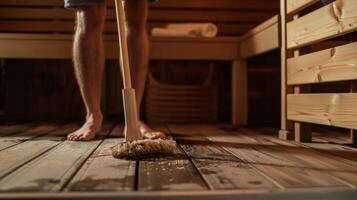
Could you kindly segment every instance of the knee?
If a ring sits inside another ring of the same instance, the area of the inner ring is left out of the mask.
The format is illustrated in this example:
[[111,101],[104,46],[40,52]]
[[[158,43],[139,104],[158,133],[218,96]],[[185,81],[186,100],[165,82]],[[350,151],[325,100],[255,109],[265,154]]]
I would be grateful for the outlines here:
[[142,22],[141,20],[130,19],[132,20],[127,20],[127,24],[128,34],[131,35],[136,35],[134,36],[138,35],[143,34],[145,33],[146,35],[146,22]]
[[126,21],[127,25],[128,33],[134,35],[146,33],[147,17],[147,0],[138,0],[134,1],[127,1],[126,4],[126,14],[127,16]]
[[100,33],[104,32],[103,31],[106,17],[106,10],[105,6],[88,6],[78,9],[77,14],[76,27],[76,31],[83,34]]

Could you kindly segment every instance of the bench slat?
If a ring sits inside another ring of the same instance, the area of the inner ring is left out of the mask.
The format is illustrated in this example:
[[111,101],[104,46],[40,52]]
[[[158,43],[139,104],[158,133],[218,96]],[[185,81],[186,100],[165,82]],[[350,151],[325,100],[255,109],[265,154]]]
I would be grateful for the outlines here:
[[249,32],[242,36],[241,41],[240,51],[241,53],[241,58],[243,59],[263,53],[274,49],[279,48],[279,20],[277,15],[276,15],[253,29],[249,31]]
[[298,12],[298,11],[303,9],[311,5],[320,1],[321,0],[288,0],[287,3],[287,14],[293,13],[294,12]]

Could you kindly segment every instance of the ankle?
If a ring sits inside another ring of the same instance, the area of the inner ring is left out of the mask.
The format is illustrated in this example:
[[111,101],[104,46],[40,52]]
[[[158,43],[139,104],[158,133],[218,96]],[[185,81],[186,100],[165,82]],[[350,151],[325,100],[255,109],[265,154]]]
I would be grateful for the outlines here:
[[86,116],[86,121],[89,122],[96,124],[102,124],[103,118],[103,116],[101,112],[97,113],[88,113]]

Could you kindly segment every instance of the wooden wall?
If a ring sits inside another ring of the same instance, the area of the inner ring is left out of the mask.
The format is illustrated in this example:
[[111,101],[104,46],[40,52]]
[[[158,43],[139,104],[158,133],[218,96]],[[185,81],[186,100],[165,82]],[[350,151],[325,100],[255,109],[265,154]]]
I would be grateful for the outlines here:
[[[5,109],[8,119],[20,118],[25,119],[71,119],[83,116],[83,107],[73,73],[71,60],[5,60],[5,74],[0,78],[5,79],[6,91],[1,95],[5,96]],[[161,0],[157,3],[150,5],[148,30],[154,26],[163,26],[168,23],[177,22],[214,22],[219,26],[219,36],[240,35],[272,16],[278,13],[279,0]],[[0,32],[25,32],[48,33],[49,31],[68,34],[73,32],[73,11],[63,10],[62,5],[62,0],[43,0],[39,1],[17,0],[0,0]],[[116,60],[108,60],[106,66],[106,75],[104,79],[103,109],[107,115],[117,115],[122,113],[121,92],[121,79]],[[182,67],[184,63],[173,61],[151,61],[152,70],[164,77],[168,82],[178,80],[190,81],[185,74],[188,70],[194,71],[196,78],[204,78],[206,70],[203,66],[208,65],[209,61],[205,62],[190,62],[186,68]],[[230,122],[230,100],[231,96],[230,89],[230,63],[216,62],[217,73],[215,79],[220,89],[220,104],[219,121],[224,122]],[[257,72],[260,76],[255,76],[256,72],[253,70],[250,84],[270,84],[274,87],[275,82],[268,81],[272,73]],[[115,34],[115,25],[112,4],[108,4],[109,12],[106,28],[106,34]],[[27,12],[15,12],[14,8],[29,9],[40,9],[38,15],[31,15]],[[254,105],[266,106],[261,103],[255,103],[253,99],[249,107],[258,108]],[[260,114],[253,114],[250,119],[260,122],[254,119]],[[172,73],[172,70],[176,72],[174,76],[164,76]],[[169,63],[171,68],[164,68]],[[249,94],[255,95],[254,91]],[[49,3],[54,4],[49,7]],[[254,88],[259,90],[259,86]],[[277,106],[279,102],[274,102]],[[266,81],[258,81],[262,79]]]

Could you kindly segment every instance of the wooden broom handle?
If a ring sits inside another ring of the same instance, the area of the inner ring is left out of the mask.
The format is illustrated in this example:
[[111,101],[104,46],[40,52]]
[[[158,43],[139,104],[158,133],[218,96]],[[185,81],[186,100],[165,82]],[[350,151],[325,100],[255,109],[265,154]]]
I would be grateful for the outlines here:
[[123,81],[124,89],[128,88],[132,88],[131,80],[131,76],[129,63],[129,59],[127,43],[125,25],[125,15],[122,0],[113,0],[115,1],[116,13],[117,24],[119,41],[119,54],[121,70],[123,78]]

